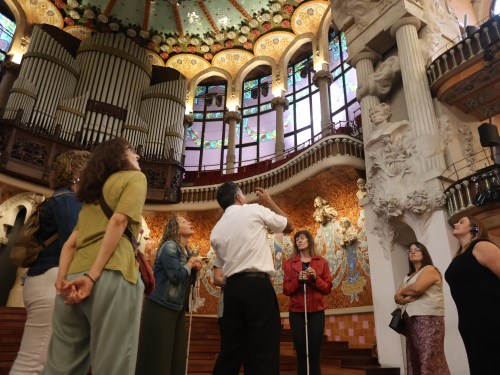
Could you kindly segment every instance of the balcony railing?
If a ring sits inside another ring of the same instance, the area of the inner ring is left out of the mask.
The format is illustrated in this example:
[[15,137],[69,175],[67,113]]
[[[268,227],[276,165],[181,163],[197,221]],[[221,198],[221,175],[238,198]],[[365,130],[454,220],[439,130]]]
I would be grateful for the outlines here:
[[[181,203],[189,204],[216,201],[216,191],[221,182],[234,181],[238,183],[244,194],[250,194],[254,192],[256,187],[260,186],[268,189],[289,183],[299,174],[322,164],[326,168],[332,165],[337,161],[339,165],[354,165],[357,160],[356,168],[364,169],[364,150],[362,141],[349,135],[339,134],[331,134],[317,140],[295,154],[291,154],[288,158],[274,163],[264,164],[259,173],[248,176],[241,172],[233,174],[223,174],[219,171],[209,172],[198,172],[196,179],[198,185],[206,183],[206,186],[181,187]],[[210,180],[204,180],[204,173],[210,174]],[[350,162],[342,157],[349,157]]]
[[435,59],[430,65],[427,71],[429,82],[431,86],[443,77],[456,74],[455,68],[459,67],[469,60],[474,60],[474,57],[487,59],[489,54],[498,52],[496,44],[500,41],[500,15],[497,15],[485,22],[474,32],[469,34],[463,39],[460,37],[452,47]]
[[497,197],[494,194],[496,188],[500,188],[500,166],[493,163],[491,156],[490,150],[485,149],[469,158],[462,160],[452,165],[441,175],[441,179],[446,197],[446,206],[449,216],[449,222],[454,222],[458,215],[472,214],[473,215],[491,208],[500,204]]

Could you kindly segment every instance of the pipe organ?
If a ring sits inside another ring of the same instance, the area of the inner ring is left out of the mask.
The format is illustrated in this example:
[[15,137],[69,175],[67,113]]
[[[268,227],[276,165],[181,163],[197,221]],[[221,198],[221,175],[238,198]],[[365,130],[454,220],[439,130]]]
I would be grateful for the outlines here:
[[185,137],[183,123],[187,82],[182,76],[151,85],[153,68],[143,48],[122,34],[98,33],[81,42],[65,32],[64,36],[49,25],[36,25],[28,51],[24,56],[19,76],[12,89],[3,115],[3,119],[16,119],[22,109],[21,123],[27,128],[36,127],[38,132],[77,146],[90,148],[95,144],[117,136],[123,137],[140,150],[147,159],[158,160],[173,159],[181,164],[182,144]]

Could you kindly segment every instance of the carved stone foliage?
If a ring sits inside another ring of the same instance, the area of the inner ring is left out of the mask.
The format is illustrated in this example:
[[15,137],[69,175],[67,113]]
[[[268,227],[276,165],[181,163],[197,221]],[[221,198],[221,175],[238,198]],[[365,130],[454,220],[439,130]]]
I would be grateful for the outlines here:
[[20,137],[16,139],[16,140],[11,153],[11,157],[36,166],[43,167],[47,161],[49,153],[49,149],[47,145],[39,143],[31,139]]
[[[442,191],[431,187],[421,178],[421,151],[415,146],[421,142],[406,135],[395,139],[386,137],[368,153],[370,164],[367,175],[368,179],[366,186],[368,197],[373,206],[373,210],[381,219],[373,228],[379,238],[380,243],[384,249],[390,249],[394,235],[393,222],[398,220],[407,221],[420,221],[425,224],[433,211],[444,207],[445,201]],[[388,253],[384,256],[388,257]]]
[[465,123],[458,123],[458,130],[461,135],[462,139],[461,145],[462,145],[467,162],[470,172],[475,172],[474,163],[475,165],[475,160],[473,155],[475,154],[473,144],[473,135],[471,130],[469,126]]

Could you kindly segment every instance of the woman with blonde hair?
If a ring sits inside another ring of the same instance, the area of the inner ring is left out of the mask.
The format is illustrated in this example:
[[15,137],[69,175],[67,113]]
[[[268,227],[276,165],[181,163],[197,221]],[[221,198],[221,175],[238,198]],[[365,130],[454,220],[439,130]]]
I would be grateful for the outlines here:
[[27,313],[27,318],[19,353],[10,371],[10,375],[20,375],[39,374],[45,364],[48,346],[52,330],[52,318],[56,293],[54,286],[58,272],[59,259],[63,245],[70,235],[77,221],[82,206],[76,195],[78,190],[80,172],[91,154],[86,151],[72,150],[61,154],[55,159],[49,178],[50,187],[55,190],[41,210],[40,223],[40,229],[36,235],[39,242],[48,244],[39,254],[37,258],[28,268],[23,290],[23,298]]
[[483,223],[475,217],[465,216],[453,225],[453,235],[459,240],[460,245],[456,254],[444,275],[450,287],[451,293],[457,307],[459,319],[459,330],[463,340],[467,354],[471,375],[500,374],[500,362],[498,357],[500,353],[500,248],[489,240],[487,231]]
[[185,313],[188,306],[190,291],[195,279],[195,273],[202,268],[201,256],[194,256],[188,248],[188,240],[195,232],[190,222],[182,216],[174,214],[166,224],[154,265],[154,272],[156,287],[152,294],[145,299],[142,314],[141,333],[136,373],[137,375],[156,374],[184,375],[186,370],[186,334]]

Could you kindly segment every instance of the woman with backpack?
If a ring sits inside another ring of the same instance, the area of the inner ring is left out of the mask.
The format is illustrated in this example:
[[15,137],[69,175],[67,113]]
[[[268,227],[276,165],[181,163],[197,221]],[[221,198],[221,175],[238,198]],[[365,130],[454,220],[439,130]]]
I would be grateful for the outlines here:
[[38,242],[47,244],[29,267],[24,281],[23,298],[27,313],[27,318],[19,352],[10,372],[11,375],[21,375],[40,374],[46,360],[48,345],[52,330],[52,317],[56,292],[54,286],[57,277],[60,254],[64,243],[70,235],[76,223],[82,205],[75,194],[78,190],[80,172],[90,155],[87,151],[72,150],[61,154],[55,159],[49,179],[50,186],[54,191],[53,195],[44,202],[39,215],[39,229],[34,235]]
[[[47,375],[64,374],[86,374],[91,365],[93,374],[119,375],[135,373],[140,317],[144,287],[140,276],[133,245],[124,233],[129,230],[136,239],[141,229],[141,216],[147,192],[146,176],[140,171],[137,154],[127,141],[120,137],[98,144],[81,175],[78,196],[83,204],[75,229],[62,249],[59,271],[56,283],[57,294],[54,312],[53,329],[46,365],[42,373]],[[104,210],[103,200],[113,212],[109,219]]]

